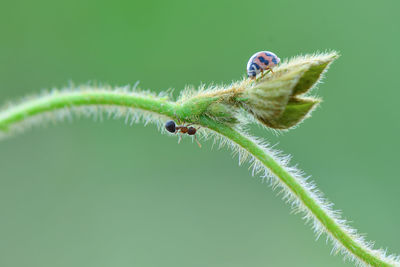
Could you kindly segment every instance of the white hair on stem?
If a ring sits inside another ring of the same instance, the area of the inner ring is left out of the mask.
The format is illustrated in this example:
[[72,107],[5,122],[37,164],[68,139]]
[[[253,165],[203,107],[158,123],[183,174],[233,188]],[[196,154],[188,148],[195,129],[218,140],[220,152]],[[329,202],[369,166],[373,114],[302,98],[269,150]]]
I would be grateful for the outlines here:
[[[345,260],[349,260],[361,267],[370,266],[352,253],[340,243],[297,196],[291,189],[274,174],[259,160],[245,149],[234,142],[217,133],[214,133],[215,139],[220,141],[221,146],[228,146],[234,153],[239,155],[239,165],[242,165],[245,158],[249,163],[252,176],[259,174],[263,182],[267,181],[273,190],[279,190],[277,194],[282,196],[283,200],[290,205],[294,214],[302,214],[302,218],[311,226],[318,240],[323,233],[327,234],[327,239],[333,244],[331,254],[342,254]],[[250,136],[240,128],[236,130],[250,140],[282,166],[287,172],[291,174],[324,211],[330,217],[331,217],[340,228],[363,248],[373,255],[377,256],[384,261],[394,266],[400,266],[400,257],[395,255],[387,255],[387,251],[383,249],[373,249],[374,242],[365,241],[365,236],[358,234],[356,229],[352,228],[346,220],[342,218],[340,211],[333,209],[334,204],[327,200],[317,188],[315,182],[310,180],[310,176],[304,176],[304,173],[295,166],[289,166],[290,156],[285,156],[279,151],[272,148],[263,140]]]

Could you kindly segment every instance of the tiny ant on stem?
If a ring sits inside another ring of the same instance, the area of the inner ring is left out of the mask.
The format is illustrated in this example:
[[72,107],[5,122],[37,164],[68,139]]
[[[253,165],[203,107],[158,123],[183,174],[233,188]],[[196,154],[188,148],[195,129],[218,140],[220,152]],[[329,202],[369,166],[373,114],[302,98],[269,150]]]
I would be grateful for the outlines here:
[[[195,140],[201,149],[201,145],[197,139],[196,135],[195,135],[198,129],[189,125],[186,126],[184,125],[177,126],[174,121],[170,120],[165,123],[165,127],[168,132],[173,133],[179,133],[179,132],[183,134],[193,135]],[[179,140],[180,142],[180,139]]]

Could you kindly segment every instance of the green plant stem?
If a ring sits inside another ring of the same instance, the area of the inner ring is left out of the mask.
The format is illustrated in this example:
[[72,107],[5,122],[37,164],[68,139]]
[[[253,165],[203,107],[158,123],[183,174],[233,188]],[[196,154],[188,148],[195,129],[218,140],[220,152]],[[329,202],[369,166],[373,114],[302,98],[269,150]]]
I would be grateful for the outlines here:
[[311,212],[331,235],[345,247],[349,251],[363,262],[372,266],[391,266],[391,265],[381,260],[362,247],[338,225],[308,193],[306,189],[282,166],[255,143],[237,131],[224,125],[205,119],[202,125],[228,138],[250,153],[252,155],[264,164],[270,171],[284,183],[292,192]]
[[41,98],[34,99],[12,107],[1,112],[0,113],[0,129],[7,129],[14,124],[36,115],[59,109],[73,107],[95,105],[105,105],[135,108],[174,118],[176,117],[174,113],[176,108],[176,104],[172,102],[151,96],[145,96],[137,94],[129,93],[100,90],[93,90],[91,91],[82,91],[70,92],[54,93]]
[[[77,91],[53,93],[43,97],[26,101],[18,105],[11,107],[0,112],[0,129],[7,129],[17,123],[34,116],[64,108],[95,105],[108,106],[114,106],[140,109],[146,111],[156,113],[174,119],[186,120],[176,115],[185,113],[180,110],[182,106],[170,101],[152,96],[141,95],[137,93],[130,93],[114,91],[98,90],[93,90],[89,91]],[[371,251],[363,247],[339,225],[329,215],[299,182],[299,181],[282,166],[271,156],[266,153],[262,148],[243,134],[232,128],[202,115],[196,123],[204,127],[212,130],[229,139],[247,151],[263,164],[267,168],[300,200],[331,235],[337,241],[357,258],[366,264],[374,266],[391,266],[390,264],[383,261]],[[190,114],[186,111],[188,118],[190,118]]]

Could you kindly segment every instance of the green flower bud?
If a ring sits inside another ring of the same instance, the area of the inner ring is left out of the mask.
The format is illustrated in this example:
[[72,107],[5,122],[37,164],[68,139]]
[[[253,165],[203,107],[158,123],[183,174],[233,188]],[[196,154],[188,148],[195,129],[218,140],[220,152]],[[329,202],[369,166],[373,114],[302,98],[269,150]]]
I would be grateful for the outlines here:
[[295,126],[310,115],[320,101],[319,99],[301,96],[306,93],[316,85],[320,80],[323,74],[334,59],[338,57],[337,53],[333,52],[328,54],[312,55],[308,55],[295,58],[275,68],[273,73],[271,73],[251,84],[242,92],[241,97],[246,100],[239,104],[250,113],[265,126],[277,129],[288,129]]

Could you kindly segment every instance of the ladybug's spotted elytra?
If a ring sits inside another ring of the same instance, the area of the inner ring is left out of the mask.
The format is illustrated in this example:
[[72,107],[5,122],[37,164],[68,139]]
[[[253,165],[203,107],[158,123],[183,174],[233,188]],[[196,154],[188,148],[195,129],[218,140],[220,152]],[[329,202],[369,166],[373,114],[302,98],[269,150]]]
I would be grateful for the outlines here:
[[247,66],[247,74],[249,78],[254,79],[256,78],[257,74],[262,73],[262,76],[264,71],[268,70],[272,71],[272,67],[276,66],[280,62],[280,58],[278,57],[273,53],[269,51],[262,51],[255,53],[249,60]]

